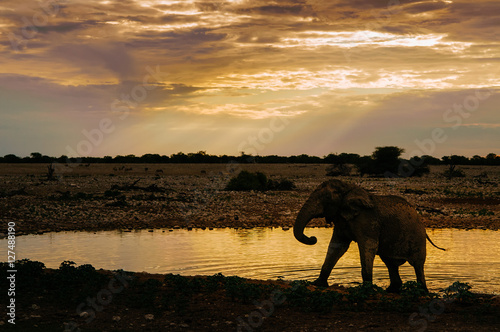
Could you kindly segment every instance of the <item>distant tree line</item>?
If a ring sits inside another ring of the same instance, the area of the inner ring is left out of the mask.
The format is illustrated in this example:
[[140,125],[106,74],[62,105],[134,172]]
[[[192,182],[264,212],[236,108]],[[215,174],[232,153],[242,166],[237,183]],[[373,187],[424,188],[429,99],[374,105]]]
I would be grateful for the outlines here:
[[239,156],[217,155],[211,155],[203,151],[187,154],[180,152],[169,156],[156,154],[145,154],[141,156],[129,155],[124,156],[86,157],[76,158],[63,155],[59,157],[50,157],[37,152],[31,153],[29,157],[19,157],[11,153],[0,158],[0,163],[87,163],[113,163],[120,164],[127,163],[132,164],[153,163],[256,163],[269,164],[273,163],[312,164],[353,165],[357,167],[362,174],[378,174],[389,172],[396,174],[406,171],[411,167],[415,170],[424,165],[500,165],[500,157],[494,153],[483,156],[476,155],[471,158],[456,155],[444,156],[440,159],[430,156],[415,156],[407,160],[401,159],[400,155],[404,150],[397,147],[377,147],[372,155],[367,156],[351,153],[329,154],[323,157],[311,156],[305,154],[290,156],[269,155],[265,156],[252,156],[243,153]]

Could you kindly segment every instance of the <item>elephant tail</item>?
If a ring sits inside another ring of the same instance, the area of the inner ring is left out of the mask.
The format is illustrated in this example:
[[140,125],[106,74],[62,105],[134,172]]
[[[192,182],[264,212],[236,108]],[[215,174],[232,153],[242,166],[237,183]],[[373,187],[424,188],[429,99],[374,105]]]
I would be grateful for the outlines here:
[[429,242],[435,247],[438,249],[445,251],[447,250],[443,248],[441,248],[439,247],[434,244],[427,234],[426,233],[426,237]]

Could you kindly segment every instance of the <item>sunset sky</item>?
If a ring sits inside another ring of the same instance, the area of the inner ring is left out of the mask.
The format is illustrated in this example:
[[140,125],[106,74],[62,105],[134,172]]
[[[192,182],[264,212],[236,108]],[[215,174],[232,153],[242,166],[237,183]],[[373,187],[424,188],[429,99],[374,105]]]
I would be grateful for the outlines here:
[[405,156],[429,154],[437,157],[453,154],[469,156],[500,152],[500,74],[500,1],[494,1],[297,0],[169,1],[152,0],[66,1],[2,0],[0,4],[0,155],[13,154],[24,156],[36,151],[46,155],[95,156],[156,153],[169,155],[181,151],[187,153],[203,150],[210,154],[238,155],[242,151],[256,155],[284,155],[306,154],[319,156],[344,152],[369,154],[378,146],[396,145],[406,150]]

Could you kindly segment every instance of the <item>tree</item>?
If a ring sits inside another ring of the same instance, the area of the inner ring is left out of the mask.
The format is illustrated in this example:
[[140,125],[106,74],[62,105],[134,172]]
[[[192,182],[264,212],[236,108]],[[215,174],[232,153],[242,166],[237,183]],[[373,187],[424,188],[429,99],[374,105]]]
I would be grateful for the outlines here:
[[324,161],[331,164],[326,170],[327,172],[326,176],[338,176],[342,175],[346,176],[350,175],[352,168],[351,164],[356,164],[359,160],[360,156],[356,154],[351,154],[343,153],[339,155],[335,154],[329,154],[328,156],[324,157]]
[[356,163],[356,167],[357,167],[361,177],[366,174],[373,174],[374,165],[374,161],[372,157],[370,156],[364,156],[359,158],[358,162]]
[[440,165],[441,163],[440,159],[436,158],[432,156],[426,155],[424,155],[420,158],[424,159],[426,164],[431,165]]
[[144,155],[140,157],[140,161],[144,163],[161,163],[162,159],[160,155],[158,154],[144,154]]
[[454,155],[450,155],[452,156],[444,156],[441,158],[444,163],[450,165],[448,164],[459,165],[465,165],[470,164],[469,159],[469,158],[462,156]]
[[17,163],[21,161],[21,158],[13,154],[9,154],[4,156],[4,162],[9,163]]
[[426,159],[422,157],[415,156],[407,160],[401,160],[398,169],[398,175],[402,177],[416,177],[414,176],[420,177],[430,172],[430,170]]
[[176,153],[178,154],[173,154],[170,156],[170,160],[174,163],[187,163],[188,159],[188,156],[185,154],[181,152]]
[[394,146],[388,146],[386,147],[376,147],[376,148],[372,155],[372,158],[374,162],[372,171],[371,175],[382,175],[390,173],[394,174],[398,174],[398,170],[400,163],[399,157],[405,150]]
[[486,157],[486,164],[489,165],[499,165],[500,163],[500,157],[499,157],[494,153],[489,153]]
[[38,152],[32,152],[30,155],[32,160],[31,161],[35,163],[40,162],[41,162],[42,158],[42,154]]
[[473,165],[480,165],[484,164],[485,160],[486,159],[478,155],[474,155],[470,160]]

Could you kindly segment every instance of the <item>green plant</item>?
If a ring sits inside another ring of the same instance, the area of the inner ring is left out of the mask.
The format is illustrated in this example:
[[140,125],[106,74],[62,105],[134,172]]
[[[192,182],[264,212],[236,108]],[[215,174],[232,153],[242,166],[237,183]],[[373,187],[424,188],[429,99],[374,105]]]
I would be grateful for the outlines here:
[[307,299],[307,302],[305,307],[306,311],[325,313],[331,312],[332,308],[333,308],[334,304],[339,303],[342,298],[341,294],[334,291],[330,291],[322,292],[317,290],[310,293]]
[[75,262],[71,261],[63,261],[60,265],[59,269],[55,270],[53,273],[44,275],[42,282],[44,286],[43,289],[47,291],[47,295],[55,300],[65,303],[71,303],[83,301],[85,298],[93,296],[109,281],[108,277],[96,271],[94,267],[88,264],[85,264],[77,267]]
[[445,298],[452,299],[456,300],[462,303],[471,303],[474,299],[474,295],[470,291],[471,287],[468,283],[464,283],[457,281],[450,286],[442,290]]
[[233,301],[236,300],[240,301],[244,303],[249,303],[253,300],[259,299],[262,293],[262,290],[259,285],[246,282],[245,279],[235,276],[231,276],[226,278],[225,287],[226,293]]
[[160,293],[161,288],[162,284],[159,280],[153,279],[147,279],[147,280],[136,286],[140,289],[140,293],[136,296],[134,300],[135,304],[139,309],[144,307],[148,308],[155,307],[156,301]]
[[291,284],[292,287],[285,290],[284,293],[287,303],[292,306],[305,308],[307,305],[307,298],[310,292],[307,286],[310,285],[310,282],[304,281],[293,281]]
[[167,287],[166,291],[162,295],[160,303],[164,306],[173,308],[177,311],[182,313],[186,311],[189,301],[193,292],[188,278],[178,275],[171,274],[167,274],[164,279],[164,282]]
[[401,295],[411,300],[412,301],[417,301],[419,298],[424,297],[428,297],[430,296],[428,295],[433,293],[428,293],[422,286],[421,284],[415,281],[406,281],[402,286],[401,291]]
[[218,273],[211,276],[209,276],[202,280],[202,287],[209,292],[214,292],[221,288],[222,286],[225,282],[225,277],[222,273]]
[[383,289],[371,283],[363,283],[358,286],[352,287],[348,289],[348,293],[346,297],[353,309],[358,309],[362,307],[366,300],[370,297],[375,295],[379,293],[383,293],[384,291]]
[[[23,289],[30,289],[38,286],[38,279],[42,277],[45,267],[44,263],[36,261],[32,261],[28,259],[23,259],[15,262],[15,268],[17,271],[16,277],[16,281],[18,284],[18,288]],[[6,263],[0,263],[0,271],[3,276],[8,276],[7,271],[12,269],[10,263],[4,262]],[[5,277],[0,279],[0,285],[2,289],[8,289],[9,280]]]
[[303,311],[310,312],[329,313],[332,309],[334,304],[341,302],[342,296],[340,293],[334,291],[312,290],[307,289],[310,283],[306,281],[296,281],[291,284],[292,287],[284,290],[284,295],[288,304],[292,306],[301,308]]

